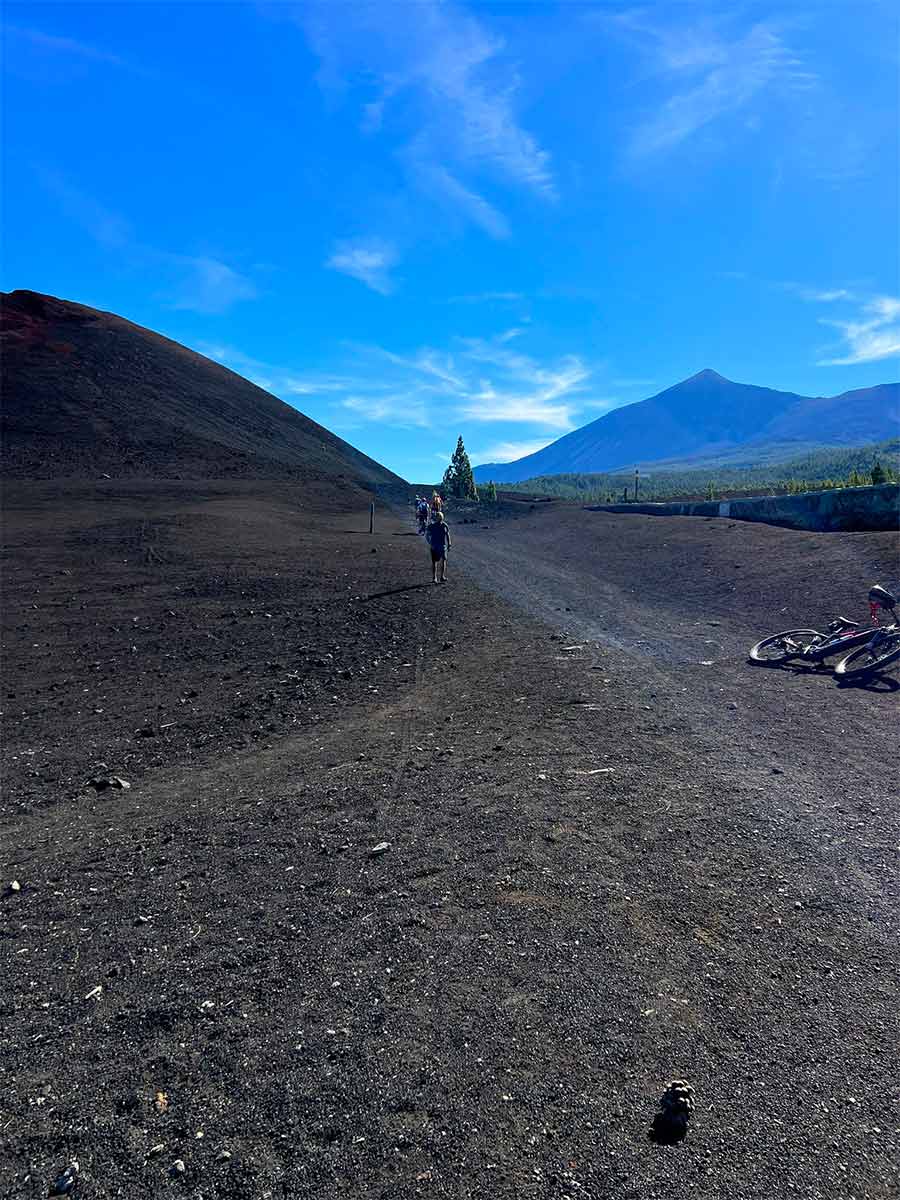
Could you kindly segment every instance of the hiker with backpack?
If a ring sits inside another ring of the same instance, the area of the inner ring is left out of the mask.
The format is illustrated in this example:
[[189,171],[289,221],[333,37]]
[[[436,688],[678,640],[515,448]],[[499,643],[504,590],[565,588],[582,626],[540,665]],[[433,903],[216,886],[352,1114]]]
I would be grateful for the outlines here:
[[428,517],[429,510],[427,502],[421,497],[416,497],[416,511],[418,526],[418,532],[424,535]]
[[[447,552],[451,545],[450,531],[442,513],[439,509],[432,512],[432,517],[427,527],[426,536],[430,551],[434,584],[447,582]],[[439,565],[441,569],[440,581],[438,577],[438,569]]]

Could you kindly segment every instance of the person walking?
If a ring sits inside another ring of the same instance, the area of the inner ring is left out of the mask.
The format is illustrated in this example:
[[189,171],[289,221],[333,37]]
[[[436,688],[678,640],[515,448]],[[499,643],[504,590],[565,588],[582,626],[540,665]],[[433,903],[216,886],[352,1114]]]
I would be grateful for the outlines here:
[[[426,536],[430,551],[434,584],[447,583],[447,552],[452,544],[448,526],[441,511],[437,510],[433,512],[431,521],[427,527]],[[440,581],[438,577],[438,569],[440,565]]]
[[418,526],[418,532],[424,535],[429,511],[427,502],[421,497],[416,497],[416,511]]

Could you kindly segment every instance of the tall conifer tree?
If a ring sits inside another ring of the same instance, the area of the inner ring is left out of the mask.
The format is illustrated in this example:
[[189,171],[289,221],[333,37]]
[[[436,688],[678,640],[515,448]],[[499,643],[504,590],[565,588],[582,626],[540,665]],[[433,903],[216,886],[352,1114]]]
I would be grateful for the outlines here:
[[442,487],[456,498],[478,500],[478,494],[470,462],[461,436],[459,436],[457,446],[452,456],[451,461],[444,475]]

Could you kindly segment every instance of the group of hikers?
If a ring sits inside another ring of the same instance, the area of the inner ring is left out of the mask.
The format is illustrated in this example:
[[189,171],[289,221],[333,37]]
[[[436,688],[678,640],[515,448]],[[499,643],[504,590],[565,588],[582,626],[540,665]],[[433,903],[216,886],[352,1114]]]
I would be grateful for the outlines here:
[[447,583],[447,553],[451,545],[450,531],[443,514],[443,497],[435,490],[430,501],[421,496],[415,496],[415,507],[419,533],[424,535],[430,551],[432,567],[432,584]]

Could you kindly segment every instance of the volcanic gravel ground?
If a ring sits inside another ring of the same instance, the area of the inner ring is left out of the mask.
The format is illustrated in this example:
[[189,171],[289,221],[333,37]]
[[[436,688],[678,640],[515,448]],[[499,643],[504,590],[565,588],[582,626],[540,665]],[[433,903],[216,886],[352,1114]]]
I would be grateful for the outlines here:
[[[857,1200],[898,1196],[896,699],[890,683],[840,690],[826,673],[763,670],[744,663],[749,642],[775,629],[861,608],[868,583],[897,574],[891,535],[810,535],[727,522],[608,516],[548,505],[519,518],[455,526],[449,585],[437,588],[409,518],[380,514],[376,537],[364,533],[366,516],[310,508],[282,484],[107,484],[103,488],[19,485],[7,500],[3,878],[21,885],[2,896],[0,1027],[0,1196],[41,1197],[73,1156],[80,1164],[76,1196],[554,1197]],[[686,1141],[658,1146],[647,1134],[665,1084],[684,1076],[696,1089],[696,1114]],[[115,776],[132,786],[95,791],[88,780]]]

